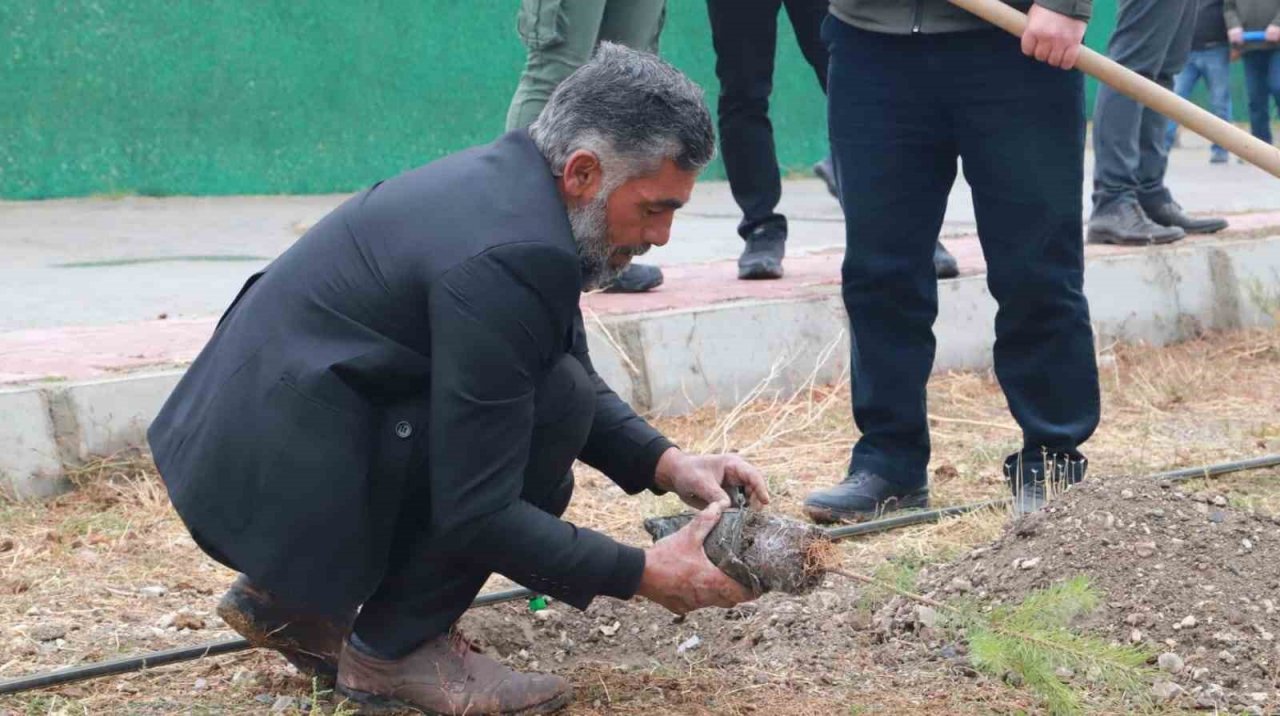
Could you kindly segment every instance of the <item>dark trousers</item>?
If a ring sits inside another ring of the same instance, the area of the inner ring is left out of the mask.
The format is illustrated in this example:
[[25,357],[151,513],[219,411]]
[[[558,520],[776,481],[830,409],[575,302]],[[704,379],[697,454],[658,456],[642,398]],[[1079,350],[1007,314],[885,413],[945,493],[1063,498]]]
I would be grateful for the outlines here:
[[718,122],[722,157],[732,194],[744,214],[738,232],[744,238],[760,227],[766,226],[786,233],[786,218],[775,211],[781,196],[781,180],[768,108],[772,89],[779,10],[785,6],[802,54],[813,69],[821,86],[826,89],[828,58],[820,33],[821,24],[827,13],[828,0],[707,0],[720,92],[718,103]]
[[[429,521],[429,497],[424,489],[407,500],[401,511],[389,569],[377,591],[363,606],[353,628],[360,641],[381,655],[397,657],[405,655],[425,641],[445,633],[467,609],[489,576],[488,572],[468,564],[447,561],[438,556]],[[594,389],[582,365],[570,356],[563,357],[535,393],[535,425],[521,498],[558,517],[567,509],[573,489],[572,464],[584,446],[593,421]]]
[[1278,112],[1280,109],[1280,49],[1260,49],[1245,52],[1243,57],[1251,130],[1255,137],[1269,144],[1272,143],[1271,116],[1270,102],[1274,101]]
[[834,161],[846,216],[847,246],[842,271],[842,293],[852,332],[853,416],[862,434],[853,450],[850,470],[869,470],[906,488],[924,485],[930,453],[925,390],[936,350],[932,326],[938,310],[937,281],[932,257],[960,157],[973,197],[979,234],[988,267],[988,288],[998,303],[994,365],[1012,413],[1023,430],[1027,459],[1040,460],[1040,448],[1071,453],[1092,434],[1099,417],[1098,381],[1088,306],[1083,292],[1082,187],[1084,142],[1083,79],[1079,73],[1062,71],[1022,56],[1017,39],[997,30],[931,35],[892,35],[862,31],[831,16],[822,27],[831,52],[828,117]]
[[[1102,84],[1096,95],[1093,134],[1095,157],[1093,208],[1094,214],[1110,212],[1124,202],[1135,202],[1147,206],[1158,205],[1172,200],[1164,182],[1168,153],[1164,135],[1169,121],[1164,116]],[[1120,0],[1117,12],[1117,26],[1108,43],[1108,57],[1167,88],[1173,88],[1173,78],[1183,69],[1191,49],[1197,4],[1194,0]]]

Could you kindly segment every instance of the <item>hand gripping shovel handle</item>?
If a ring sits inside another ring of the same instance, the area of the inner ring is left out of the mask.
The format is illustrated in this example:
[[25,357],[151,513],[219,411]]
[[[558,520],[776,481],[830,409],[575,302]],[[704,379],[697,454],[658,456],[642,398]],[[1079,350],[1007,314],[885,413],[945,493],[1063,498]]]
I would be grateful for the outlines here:
[[[1076,64],[1077,68],[1145,106],[1152,109],[1225,148],[1232,153],[1280,179],[1280,148],[1271,146],[1148,79],[1086,47],[1081,47]],[[948,1],[1016,36],[1021,36],[1027,26],[1027,15],[998,0],[950,0]]]

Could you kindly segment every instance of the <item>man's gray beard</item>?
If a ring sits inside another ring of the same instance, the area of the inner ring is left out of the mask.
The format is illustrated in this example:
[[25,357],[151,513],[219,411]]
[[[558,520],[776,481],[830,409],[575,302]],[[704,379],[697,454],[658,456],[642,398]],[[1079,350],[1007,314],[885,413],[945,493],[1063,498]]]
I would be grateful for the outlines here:
[[626,267],[613,268],[608,263],[614,252],[607,241],[607,220],[606,216],[607,194],[602,192],[597,197],[582,207],[568,209],[568,216],[580,259],[584,291],[597,290],[610,284]]

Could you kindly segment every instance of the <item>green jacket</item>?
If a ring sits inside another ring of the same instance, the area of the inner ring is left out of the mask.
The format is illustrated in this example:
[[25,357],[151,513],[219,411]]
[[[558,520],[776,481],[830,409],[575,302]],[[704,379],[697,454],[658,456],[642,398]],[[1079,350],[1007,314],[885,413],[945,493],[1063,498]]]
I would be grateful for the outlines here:
[[[944,0],[831,0],[830,7],[831,13],[840,19],[863,30],[893,34],[940,33],[968,31],[992,27],[987,22]],[[1092,0],[1036,0],[1036,4],[1065,15],[1087,21],[1092,12]],[[1008,4],[1025,11],[1032,5],[1032,0],[1005,0]]]

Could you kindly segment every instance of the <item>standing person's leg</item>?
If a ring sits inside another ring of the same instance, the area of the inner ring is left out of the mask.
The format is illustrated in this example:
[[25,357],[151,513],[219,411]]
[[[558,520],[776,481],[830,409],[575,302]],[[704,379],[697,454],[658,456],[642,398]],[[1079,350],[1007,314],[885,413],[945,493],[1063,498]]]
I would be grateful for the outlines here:
[[772,125],[768,115],[777,39],[777,19],[782,0],[708,0],[707,5],[716,59],[715,69],[720,89],[717,110],[721,155],[732,193],[743,214],[737,231],[747,243],[739,260],[739,279],[780,278],[787,233],[787,219],[775,211],[781,196],[781,178],[776,156]]
[[1268,51],[1269,55],[1267,77],[1267,86],[1271,97],[1276,107],[1277,114],[1280,114],[1280,50],[1273,49]]
[[822,90],[826,93],[829,64],[829,54],[821,35],[822,24],[828,13],[829,2],[825,0],[783,0],[799,48],[806,61],[813,70]]
[[[1198,53],[1200,65],[1209,90],[1211,111],[1218,117],[1229,123],[1232,119],[1232,107],[1230,67],[1230,48],[1224,45],[1219,47],[1206,48]],[[1228,159],[1228,151],[1214,142],[1211,149],[1211,161],[1215,163],[1225,163]]]
[[[1083,76],[1077,72],[1065,72],[1021,55],[1017,39],[998,33],[972,42],[973,57],[953,66],[967,66],[967,76],[984,78],[981,86],[958,87],[953,111],[965,178],[972,188],[979,235],[988,267],[988,286],[998,305],[993,364],[1011,411],[1023,431],[1023,448],[1005,463],[1017,495],[1031,497],[1048,473],[1075,482],[1083,476],[1084,462],[1077,448],[1089,438],[1098,423],[1100,410],[1098,379],[1088,304],[1083,291],[1084,264],[1081,213],[1085,130]],[[1035,508],[1035,501],[1021,501],[1023,508]],[[1023,480],[1033,490],[1023,491]]]
[[[1201,76],[1198,60],[1198,53],[1193,52],[1185,68],[1175,76],[1173,90],[1181,97],[1185,99],[1189,98]],[[1168,120],[1164,138],[1166,150],[1172,148],[1175,143],[1178,126],[1172,119]]]
[[657,54],[659,50],[660,35],[665,22],[666,8],[666,0],[607,0],[600,26],[599,41],[608,41]]
[[[1137,170],[1137,196],[1144,209],[1174,201],[1164,182],[1167,167],[1168,154],[1163,141],[1164,131],[1169,121],[1165,116],[1150,108],[1143,107],[1139,135],[1139,162]],[[1166,89],[1173,89],[1174,77],[1186,67],[1192,44],[1197,9],[1195,0],[1182,2],[1181,17],[1176,17],[1179,11],[1178,4],[1164,0],[1170,5],[1161,12],[1167,12],[1175,23],[1164,51],[1160,66],[1152,78]]]
[[1243,59],[1251,132],[1255,137],[1269,144],[1273,143],[1270,123],[1270,94],[1268,85],[1270,66],[1270,53],[1262,50],[1244,52]]
[[535,120],[550,97],[556,86],[591,57],[597,41],[607,0],[523,0],[518,14],[517,29],[528,51],[526,64],[510,106],[506,124],[507,131],[527,126]]
[[[393,659],[405,656],[423,643],[446,634],[471,603],[489,575],[470,566],[436,559],[429,521],[429,497],[424,490],[415,495],[416,503],[407,504],[397,527],[397,541],[388,572],[376,593],[364,604],[355,624],[353,643],[378,657]],[[555,366],[535,393],[535,423],[522,498],[543,510],[558,516],[567,508],[573,487],[572,465],[586,441],[593,420],[594,396],[592,385],[580,363],[568,355]]]
[[805,500],[806,512],[817,521],[865,519],[890,509],[928,505],[927,468],[930,452],[926,406],[926,386],[936,350],[932,326],[937,314],[937,284],[931,257],[956,172],[956,146],[938,99],[954,73],[945,71],[934,55],[940,40],[930,36],[898,36],[863,31],[830,16],[822,28],[831,53],[829,81],[829,131],[846,220],[846,250],[842,271],[842,293],[850,324],[853,417],[862,434],[852,451],[849,476],[837,486],[812,493]]
[[[1089,226],[1089,241],[1099,243],[1134,244],[1138,245],[1176,241],[1184,236],[1182,230],[1159,226],[1147,218],[1138,203],[1144,132],[1144,107],[1104,84],[1099,86],[1095,102],[1093,141],[1095,157],[1093,211]],[[1108,57],[1151,80],[1157,78],[1165,66],[1165,60],[1190,0],[1119,0],[1116,28],[1108,44]]]

